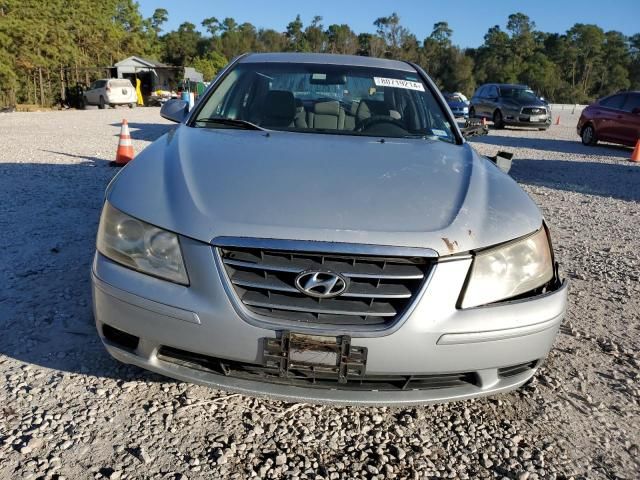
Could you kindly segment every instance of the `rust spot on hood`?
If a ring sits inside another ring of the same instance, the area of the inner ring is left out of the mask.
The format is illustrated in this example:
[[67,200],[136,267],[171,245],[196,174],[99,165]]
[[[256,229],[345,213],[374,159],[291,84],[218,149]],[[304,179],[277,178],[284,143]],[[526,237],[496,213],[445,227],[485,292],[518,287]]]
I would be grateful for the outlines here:
[[454,240],[453,242],[451,241],[446,237],[442,237],[442,239],[446,245],[450,253],[454,253],[457,250],[458,246],[458,242]]

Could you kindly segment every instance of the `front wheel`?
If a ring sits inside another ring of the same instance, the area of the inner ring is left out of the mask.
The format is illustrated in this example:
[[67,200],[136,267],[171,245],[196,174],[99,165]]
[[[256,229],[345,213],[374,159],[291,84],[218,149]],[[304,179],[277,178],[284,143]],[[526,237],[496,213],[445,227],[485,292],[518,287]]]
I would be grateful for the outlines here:
[[99,101],[98,108],[101,109],[105,109],[106,105],[106,103],[104,97],[101,96]]
[[589,146],[593,146],[597,144],[597,140],[594,129],[592,125],[586,125],[582,131],[581,138],[583,145]]
[[500,110],[496,110],[493,115],[493,120],[494,126],[496,129],[500,129],[504,128],[504,122],[502,114]]
[[129,106],[131,109],[136,108],[137,104],[135,103],[130,103]]

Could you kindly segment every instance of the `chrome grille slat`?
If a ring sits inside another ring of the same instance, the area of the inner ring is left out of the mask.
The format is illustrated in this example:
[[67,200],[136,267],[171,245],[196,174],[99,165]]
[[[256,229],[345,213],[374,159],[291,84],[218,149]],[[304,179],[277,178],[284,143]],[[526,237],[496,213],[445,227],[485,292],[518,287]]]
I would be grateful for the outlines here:
[[[346,291],[340,297],[353,298],[363,298],[398,299],[411,297],[411,292],[408,288],[401,284],[382,284],[378,281],[378,287],[365,283],[360,283],[353,281],[349,285]],[[256,272],[235,271],[231,277],[232,283],[241,287],[282,292],[298,293],[298,291],[295,287],[273,275],[262,276]]]
[[530,115],[542,115],[547,113],[547,109],[544,107],[523,107],[521,110],[521,114]]
[[273,294],[269,296],[256,292],[247,291],[240,297],[245,305],[280,310],[308,312],[312,312],[320,314],[365,316],[382,317],[391,317],[397,315],[395,310],[389,303],[377,303],[373,305],[368,305],[367,302],[352,300],[341,300],[331,299],[323,300],[319,302],[311,297],[292,297],[279,294]]
[[319,262],[309,259],[289,260],[277,256],[265,254],[263,261],[257,258],[253,260],[246,256],[239,258],[224,258],[224,263],[228,265],[262,270],[298,273],[304,270],[315,269],[327,269],[339,272],[348,278],[373,278],[407,280],[424,278],[424,274],[419,268],[413,265],[390,265],[385,268],[366,263],[351,265],[345,262],[327,261]]
[[[431,258],[357,254],[323,253],[251,247],[231,247],[226,245],[217,249],[226,273],[226,280],[238,301],[255,314],[290,323],[345,326],[374,327],[391,323],[400,316],[411,306],[423,284],[433,263]],[[307,270],[332,271],[348,279],[346,290],[337,296],[319,299],[307,295],[296,288],[295,280],[298,275]]]

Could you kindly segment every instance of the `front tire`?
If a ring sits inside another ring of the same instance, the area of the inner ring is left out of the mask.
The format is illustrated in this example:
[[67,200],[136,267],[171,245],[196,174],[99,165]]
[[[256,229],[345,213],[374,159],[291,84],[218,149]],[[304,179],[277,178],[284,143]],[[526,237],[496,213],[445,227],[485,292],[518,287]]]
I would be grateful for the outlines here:
[[106,105],[106,103],[104,97],[101,96],[99,101],[98,108],[101,109],[105,109]]
[[588,146],[592,146],[596,145],[598,141],[596,137],[595,130],[591,124],[589,124],[582,128],[581,138],[583,145]]
[[493,119],[494,127],[497,129],[503,129],[505,125],[504,124],[504,120],[502,114],[500,110],[496,110],[493,115]]

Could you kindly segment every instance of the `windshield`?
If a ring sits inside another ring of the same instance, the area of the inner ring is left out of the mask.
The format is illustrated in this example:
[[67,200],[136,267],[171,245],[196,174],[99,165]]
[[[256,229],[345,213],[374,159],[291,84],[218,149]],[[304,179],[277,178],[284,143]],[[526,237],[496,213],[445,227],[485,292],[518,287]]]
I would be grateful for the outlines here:
[[455,143],[455,137],[445,114],[430,91],[417,74],[398,70],[336,65],[297,63],[240,63],[229,73],[206,100],[193,123],[196,127],[217,128],[241,128],[240,122],[219,122],[211,119],[226,119],[239,120],[268,129],[310,133],[324,133],[392,137],[428,137]]
[[526,100],[534,100],[538,98],[533,91],[529,89],[522,88],[506,87],[501,87],[500,92],[502,97],[512,98]]

